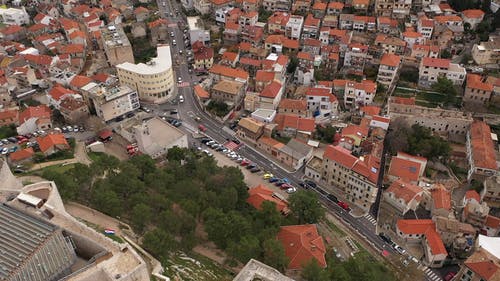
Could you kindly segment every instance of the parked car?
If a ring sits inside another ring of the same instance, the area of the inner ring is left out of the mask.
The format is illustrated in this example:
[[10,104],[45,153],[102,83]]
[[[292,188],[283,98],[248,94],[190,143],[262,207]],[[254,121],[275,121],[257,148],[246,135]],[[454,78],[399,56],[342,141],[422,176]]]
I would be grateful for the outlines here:
[[16,146],[14,146],[10,148],[9,152],[12,153],[17,151],[18,149],[18,147]]
[[348,211],[350,210],[348,204],[342,201],[338,201],[340,202],[337,202],[338,206],[339,206],[343,209],[347,211]]
[[312,187],[312,188],[316,188],[317,186],[318,185],[314,182],[310,180],[307,180],[307,178],[304,182],[306,185]]
[[294,187],[290,185],[291,184],[285,183],[281,185],[280,184],[280,189],[284,190]]
[[213,155],[210,151],[206,150],[203,150],[203,152],[209,156],[213,156]]
[[457,272],[449,272],[445,275],[444,280],[445,281],[449,281],[453,279],[455,277],[456,273]]
[[294,187],[290,187],[292,188],[289,188],[285,191],[290,194],[295,192],[298,190]]
[[205,132],[207,129],[203,124],[199,124],[198,127],[198,128],[201,132]]
[[402,255],[406,253],[406,250],[404,249],[400,246],[396,244],[394,247],[394,248],[398,253]]
[[339,202],[338,198],[334,195],[333,194],[329,194],[328,193],[327,198],[335,203],[338,203]]
[[202,138],[200,141],[201,143],[206,144],[211,141],[213,141],[209,138]]
[[381,232],[380,234],[379,232],[379,235],[383,241],[384,241],[390,244],[392,243],[392,241],[390,237]]
[[245,159],[239,164],[242,166],[246,166],[250,164],[251,162],[249,160]]
[[284,181],[280,180],[279,180],[275,182],[274,185],[279,187],[280,186],[285,183]]
[[261,169],[257,167],[255,167],[251,169],[250,170],[251,173],[256,173],[260,171],[261,171]]
[[248,164],[246,167],[246,169],[250,169],[249,170],[254,168],[257,166],[254,164]]
[[267,173],[263,175],[263,179],[268,179],[274,177],[273,174]]
[[17,143],[18,139],[17,141],[17,138],[13,137],[9,137],[8,140],[9,142],[13,143]]
[[9,152],[9,148],[5,147],[1,150],[1,154],[3,155],[5,155]]
[[269,183],[274,183],[280,180],[278,179],[280,178],[274,177],[268,179]]

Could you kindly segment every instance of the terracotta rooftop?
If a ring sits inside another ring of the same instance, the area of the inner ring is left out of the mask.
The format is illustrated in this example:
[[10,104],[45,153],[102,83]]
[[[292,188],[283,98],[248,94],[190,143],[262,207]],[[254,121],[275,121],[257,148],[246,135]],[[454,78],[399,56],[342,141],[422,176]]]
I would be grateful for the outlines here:
[[444,15],[440,16],[435,16],[434,18],[437,22],[442,24],[446,24],[449,22],[462,22],[462,18],[456,15]]
[[29,147],[29,148],[22,149],[14,152],[9,155],[10,160],[15,162],[31,158],[34,154],[35,153],[33,149],[34,148]]
[[246,80],[249,78],[249,73],[244,70],[236,68],[236,69],[229,67],[217,64],[215,64],[210,68],[209,72],[212,73],[223,76],[234,78],[240,78]]
[[475,18],[477,19],[483,17],[485,14],[482,10],[478,9],[470,9],[468,10],[464,10],[462,11],[462,15],[468,18]]
[[335,162],[340,164],[345,167],[349,169],[353,168],[355,163],[359,160],[358,158],[352,155],[350,151],[340,146],[338,146],[328,145],[325,150],[323,156]]
[[269,82],[273,81],[275,77],[275,73],[271,71],[258,70],[256,73],[255,80],[257,82]]
[[258,142],[274,148],[276,149],[280,149],[286,145],[272,138],[264,136],[260,137],[262,138],[259,138]]
[[268,201],[276,203],[276,209],[281,212],[285,213],[288,209],[288,205],[287,202],[280,199],[275,196],[273,196],[274,192],[266,186],[262,185],[259,185],[253,188],[248,191],[249,195],[246,201],[256,209],[261,210],[261,206],[264,201]]
[[422,188],[418,186],[402,180],[398,179],[398,180],[394,181],[385,192],[392,193],[393,193],[396,199],[402,199],[406,204],[410,203],[411,200],[415,198],[419,202],[421,198],[420,194],[424,191],[423,190]]
[[239,126],[248,130],[254,133],[257,133],[260,129],[264,127],[264,124],[252,118],[248,117],[244,118],[242,118],[238,123]]
[[465,194],[465,196],[464,196],[466,200],[473,199],[474,199],[478,202],[482,201],[480,199],[480,195],[476,192],[478,191],[472,190],[468,190]]
[[397,177],[406,181],[413,182],[418,181],[419,177],[419,172],[421,168],[421,163],[404,159],[397,157],[392,157],[388,174]]
[[423,66],[433,67],[442,68],[449,68],[450,64],[451,61],[448,59],[436,58],[424,57],[423,59],[422,57],[422,62]]
[[315,119],[313,118],[300,117],[296,115],[290,114],[277,114],[273,122],[277,124],[277,129],[282,132],[284,129],[291,128],[300,131],[312,133],[316,129]]
[[481,76],[477,74],[467,74],[467,78],[466,87],[468,88],[477,89],[488,92],[492,92],[493,90],[493,85],[489,83],[485,82],[483,82],[483,80]]
[[205,90],[199,85],[195,85],[194,87],[194,91],[197,96],[202,99],[206,99],[210,98],[210,97],[209,93]]
[[372,116],[379,115],[381,110],[382,109],[378,106],[368,105],[364,106],[363,105],[360,109],[360,111],[364,113],[364,114],[368,116]]
[[488,215],[485,222],[485,226],[495,229],[496,229],[500,228],[500,218],[490,215]]
[[432,253],[434,255],[442,254],[447,255],[447,252],[445,247],[440,236],[436,231],[436,227],[434,222],[430,219],[411,219],[407,220],[397,220],[397,228],[405,234],[423,234],[425,237],[428,243]]
[[71,80],[70,85],[73,87],[80,88],[92,82],[92,78],[85,76],[81,75],[77,75]]
[[270,84],[266,85],[262,91],[259,96],[261,97],[272,98],[274,99],[278,95],[282,88],[282,84],[277,81],[272,81]]
[[300,110],[303,111],[307,110],[307,101],[305,100],[285,99],[286,98],[282,99],[281,100],[278,107],[280,109]]
[[476,120],[471,124],[470,133],[470,139],[472,154],[472,158],[475,167],[486,169],[494,170],[498,169],[496,155],[492,138],[491,137],[491,131],[489,126],[485,122]]
[[435,210],[436,209],[440,209],[451,210],[451,194],[443,185],[439,184],[435,184],[434,186],[436,186],[431,190],[431,194],[433,201]]
[[318,233],[316,225],[292,225],[290,226],[282,226],[280,231],[277,236],[278,240],[282,243],[285,250],[285,254],[290,260],[288,267],[290,269],[299,269],[310,260],[315,259],[320,267],[327,267],[325,256],[326,250],[322,237]]
[[383,55],[380,62],[381,65],[385,65],[393,67],[398,67],[401,61],[401,57],[399,55],[389,54],[388,55],[387,53]]
[[37,140],[38,143],[41,151],[45,152],[54,146],[62,146],[68,148],[69,148],[69,145],[66,140],[64,135],[62,134],[50,134],[44,137],[38,137]]
[[63,86],[58,85],[53,87],[52,88],[49,92],[49,94],[54,100],[59,101],[63,96],[68,95],[73,95],[77,93],[74,91],[63,87]]
[[344,7],[344,3],[340,2],[330,2],[328,3],[328,7],[329,9],[333,9],[342,10]]
[[500,263],[499,259],[484,249],[479,247],[464,263],[465,266],[475,273],[481,278],[486,281],[500,281]]
[[50,118],[51,114],[51,111],[49,107],[45,105],[41,105],[37,106],[31,106],[27,108],[19,114],[19,120],[20,124],[22,124],[27,120],[31,118]]

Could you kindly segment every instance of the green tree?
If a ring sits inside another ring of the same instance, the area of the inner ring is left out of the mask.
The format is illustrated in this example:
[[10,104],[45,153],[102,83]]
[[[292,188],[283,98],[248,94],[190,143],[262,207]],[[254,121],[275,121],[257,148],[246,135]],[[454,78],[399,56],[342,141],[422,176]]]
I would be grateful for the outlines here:
[[292,56],[287,67],[287,73],[291,74],[295,73],[295,71],[298,65],[298,58],[294,56]]
[[113,217],[121,215],[123,210],[123,203],[115,192],[107,187],[105,182],[99,182],[92,192],[92,206],[101,211]]
[[152,217],[152,214],[151,207],[143,203],[139,203],[133,207],[131,216],[132,226],[141,234],[144,228],[150,221]]
[[12,137],[17,135],[16,127],[14,124],[10,124],[12,125],[2,126],[0,128],[0,138],[2,139]]
[[179,161],[184,160],[186,156],[186,152],[184,149],[177,146],[174,146],[167,151],[167,159],[170,161]]
[[441,53],[441,58],[448,59],[449,59],[453,56],[452,55],[448,49],[444,49]]
[[303,269],[301,273],[301,277],[305,280],[310,281],[329,281],[330,279],[327,271],[323,270],[315,259],[311,259],[309,262],[304,265],[303,264]]
[[432,84],[432,89],[437,92],[446,95],[446,101],[447,103],[451,103],[456,100],[457,92],[455,86],[452,81],[444,77],[438,77],[438,81],[436,83]]
[[143,248],[157,257],[168,258],[168,253],[178,248],[178,245],[174,237],[170,234],[161,229],[157,228],[153,230],[146,233],[143,238],[142,243]]
[[263,241],[263,262],[268,265],[277,269],[282,272],[287,268],[289,261],[288,257],[285,255],[285,251],[283,246],[280,241],[274,238]]
[[252,235],[244,235],[239,242],[230,242],[228,246],[228,251],[230,254],[241,262],[245,263],[252,258],[261,256],[261,251],[260,242],[258,238]]
[[310,191],[301,189],[297,192],[292,194],[289,198],[289,205],[292,212],[298,219],[298,224],[310,223],[317,223],[320,219],[324,217],[324,210],[322,206],[319,202],[316,194]]
[[329,124],[325,125],[320,125],[316,127],[315,136],[315,138],[325,143],[331,143],[334,141],[334,137],[337,132],[337,128],[332,126]]

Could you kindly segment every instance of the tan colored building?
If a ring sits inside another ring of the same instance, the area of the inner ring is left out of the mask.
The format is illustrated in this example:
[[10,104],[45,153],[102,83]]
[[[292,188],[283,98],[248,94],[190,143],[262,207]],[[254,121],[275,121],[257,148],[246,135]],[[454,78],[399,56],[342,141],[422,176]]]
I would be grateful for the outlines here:
[[225,80],[221,80],[216,84],[212,87],[211,94],[211,98],[214,100],[221,101],[226,103],[232,107],[238,105],[242,100],[244,96],[245,84],[241,82],[235,81]]
[[136,91],[126,85],[109,87],[108,88],[100,86],[94,83],[91,83],[82,89],[91,101],[91,104],[95,110],[96,114],[106,122],[122,116],[139,108],[140,106],[138,95]]
[[476,74],[467,74],[466,86],[463,98],[463,102],[471,104],[487,104],[489,101],[493,91],[493,85],[485,81],[480,75]]
[[474,44],[471,54],[473,59],[476,63],[480,65],[493,64],[500,64],[500,37],[494,37],[489,40],[490,41],[482,42],[479,44]]
[[484,181],[483,185],[483,189],[481,193],[481,201],[487,202],[486,203],[490,206],[496,208],[500,208],[500,176],[496,175],[495,176],[489,177]]
[[202,46],[194,53],[194,69],[197,70],[207,70],[211,68],[213,64],[214,60],[214,52],[213,48]]
[[154,159],[166,155],[169,149],[175,146],[181,148],[188,148],[188,142],[187,135],[183,132],[160,118],[155,117],[135,127],[134,126],[135,135],[134,135],[138,145],[138,147],[141,152],[150,156]]
[[277,111],[278,114],[289,114],[296,115],[300,117],[307,117],[309,116],[307,108],[307,101],[305,100],[285,99],[281,99],[281,100],[278,106]]
[[490,128],[484,121],[474,121],[471,126],[470,130],[467,135],[467,140],[466,145],[469,165],[468,176],[469,181],[473,179],[479,180],[483,180],[487,177],[496,175],[498,168],[495,150]]
[[130,63],[134,63],[134,59],[132,47],[123,29],[120,25],[108,25],[108,26],[101,28],[101,38],[103,42],[104,50],[107,58],[110,65],[114,66],[126,62]]
[[151,61],[145,64],[143,63],[135,64],[127,62],[117,65],[117,72],[120,83],[128,86],[131,88],[136,90],[141,101],[149,102],[157,104],[164,103],[174,96],[175,86],[170,47],[169,45],[157,45],[157,57],[151,59]]
[[387,87],[391,87],[396,81],[396,77],[398,72],[401,61],[401,57],[398,55],[388,54],[384,54],[381,59],[378,73],[377,78],[377,82]]
[[89,114],[88,105],[84,101],[76,99],[72,97],[69,97],[62,100],[59,106],[59,110],[66,121],[71,124],[75,124],[82,123]]
[[238,123],[238,132],[237,130],[238,137],[251,141],[255,143],[262,136],[264,132],[264,128],[265,124],[256,120],[252,118],[246,117],[247,118],[242,118]]
[[448,59],[434,58],[425,57],[420,61],[419,72],[419,78],[418,85],[424,87],[429,87],[433,84],[437,82],[439,77],[445,77],[453,82],[456,86],[461,86],[465,80],[466,76],[466,72],[465,68],[457,64],[453,63]]
[[421,187],[401,180],[396,180],[390,185],[388,189],[384,191],[383,195],[384,200],[390,204],[396,209],[403,215],[410,210],[415,211],[419,205],[422,198],[423,191]]
[[264,151],[276,159],[281,163],[296,170],[306,163],[306,161],[310,159],[313,150],[310,146],[295,139],[291,139],[288,144],[281,143],[274,139],[266,136],[263,136],[258,139],[257,143],[257,147]]

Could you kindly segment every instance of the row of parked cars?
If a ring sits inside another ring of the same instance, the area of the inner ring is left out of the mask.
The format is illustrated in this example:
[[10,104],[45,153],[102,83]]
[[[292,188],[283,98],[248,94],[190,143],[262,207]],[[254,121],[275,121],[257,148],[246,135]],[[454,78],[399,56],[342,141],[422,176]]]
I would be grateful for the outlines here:
[[285,190],[288,194],[293,193],[297,191],[297,188],[291,185],[289,180],[286,178],[282,178],[276,177],[273,175],[269,173],[265,173],[267,174],[264,174],[263,178],[268,180],[270,182],[268,183],[273,183],[274,185],[278,187],[282,190]]
[[[322,193],[327,196],[328,199],[339,206],[343,209],[348,212],[350,211],[350,208],[348,204],[347,203],[340,200],[335,195],[328,193]],[[314,182],[308,179],[306,179],[298,184],[300,185],[300,186],[306,189],[312,188],[315,189],[317,188],[317,184]]]

